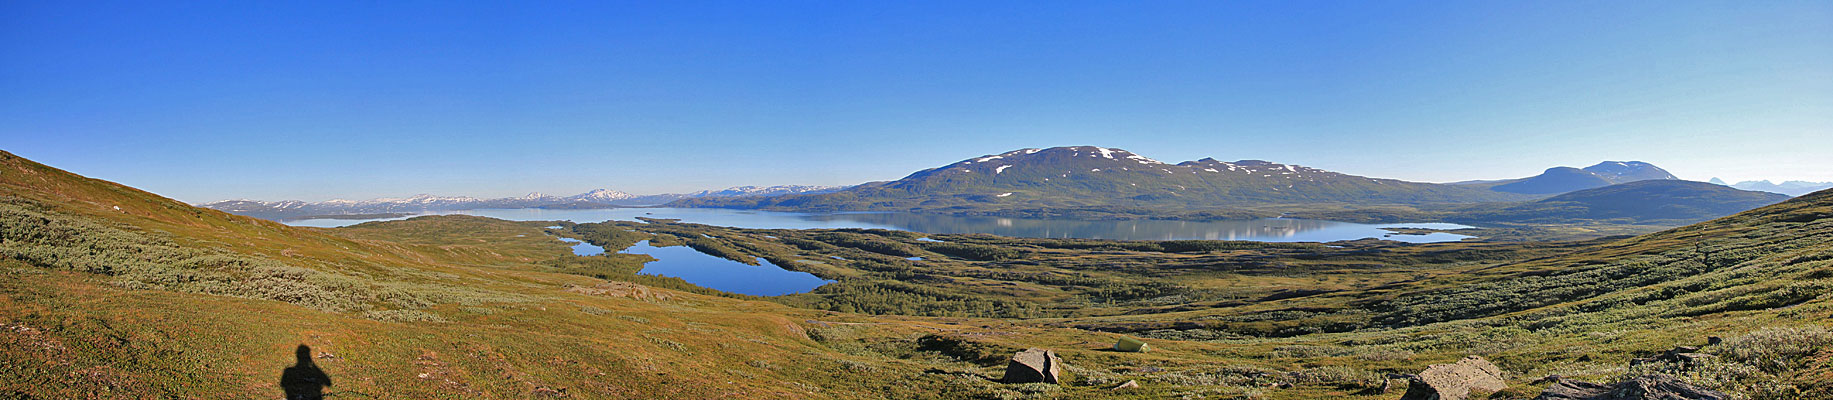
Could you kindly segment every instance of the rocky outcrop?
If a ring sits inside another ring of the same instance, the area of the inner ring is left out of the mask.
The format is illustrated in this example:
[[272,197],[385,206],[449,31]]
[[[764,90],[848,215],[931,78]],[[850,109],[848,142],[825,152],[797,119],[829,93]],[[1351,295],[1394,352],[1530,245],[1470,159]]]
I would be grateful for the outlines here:
[[1043,349],[1032,348],[1016,353],[1008,363],[1002,382],[1010,384],[1015,383],[1032,383],[1039,382],[1055,384],[1059,383],[1058,378],[1062,368],[1061,362],[1054,351]]
[[1726,394],[1696,387],[1677,381],[1670,377],[1651,375],[1628,380],[1611,385],[1599,384],[1561,378],[1557,376],[1548,377],[1554,383],[1533,400],[1726,400],[1731,398]]
[[1419,374],[1410,377],[1408,390],[1400,400],[1462,400],[1468,398],[1471,391],[1495,392],[1506,388],[1506,384],[1498,367],[1478,356],[1469,356],[1455,363],[1431,365]]

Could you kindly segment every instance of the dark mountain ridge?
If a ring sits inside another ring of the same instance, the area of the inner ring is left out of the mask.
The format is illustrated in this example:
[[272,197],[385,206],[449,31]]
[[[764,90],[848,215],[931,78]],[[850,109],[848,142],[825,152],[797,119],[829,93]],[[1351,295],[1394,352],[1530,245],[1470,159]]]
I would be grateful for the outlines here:
[[1508,181],[1482,183],[1490,186],[1494,191],[1525,194],[1555,194],[1602,187],[1617,184],[1648,180],[1679,180],[1665,170],[1648,163],[1637,161],[1606,161],[1583,169],[1567,167],[1553,167],[1536,176]]
[[1227,162],[1209,158],[1170,164],[1120,149],[1088,146],[1017,150],[974,158],[916,172],[896,181],[862,185],[832,193],[753,199],[693,199],[674,202],[670,206],[748,208],[812,211],[935,211],[1016,208],[1089,207],[1096,206],[1183,209],[1279,204],[1348,203],[1363,204],[1420,204],[1523,200],[1533,197],[1496,192],[1481,188],[1364,177],[1302,166],[1255,160]]
[[1451,218],[1456,221],[1476,223],[1493,222],[1524,223],[1570,223],[1582,221],[1616,221],[1643,224],[1682,224],[1709,220],[1781,202],[1790,198],[1780,194],[1742,190],[1709,183],[1677,180],[1643,180],[1567,193],[1541,200],[1497,209],[1466,211]]

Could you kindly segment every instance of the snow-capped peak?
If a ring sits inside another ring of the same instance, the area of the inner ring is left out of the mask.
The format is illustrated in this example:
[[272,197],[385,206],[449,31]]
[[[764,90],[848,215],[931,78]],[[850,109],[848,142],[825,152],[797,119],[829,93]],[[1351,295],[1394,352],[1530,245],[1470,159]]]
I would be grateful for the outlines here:
[[782,185],[765,187],[755,186],[738,186],[716,191],[711,190],[691,193],[686,197],[729,197],[752,196],[772,196],[789,194],[818,193],[830,192],[840,190],[844,187],[807,185]]
[[624,192],[606,189],[596,189],[585,193],[569,197],[568,200],[601,201],[607,201],[634,198],[635,196]]

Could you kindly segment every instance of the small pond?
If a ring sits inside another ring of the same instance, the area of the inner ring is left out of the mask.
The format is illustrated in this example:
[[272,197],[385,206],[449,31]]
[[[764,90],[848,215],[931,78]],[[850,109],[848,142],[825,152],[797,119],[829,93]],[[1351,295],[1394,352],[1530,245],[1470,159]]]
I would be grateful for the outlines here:
[[564,242],[572,244],[572,250],[575,255],[582,256],[589,256],[602,254],[607,251],[602,247],[571,238],[559,237],[558,239]]

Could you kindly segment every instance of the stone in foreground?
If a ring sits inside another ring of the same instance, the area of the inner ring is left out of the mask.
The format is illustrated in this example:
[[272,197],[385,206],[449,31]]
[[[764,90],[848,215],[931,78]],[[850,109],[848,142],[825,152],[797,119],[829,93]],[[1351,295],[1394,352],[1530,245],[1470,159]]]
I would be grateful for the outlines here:
[[1507,388],[1498,367],[1478,356],[1469,356],[1455,363],[1431,365],[1420,373],[1410,378],[1408,390],[1400,400],[1465,400],[1472,390],[1494,392]]
[[1002,382],[1010,384],[1019,383],[1033,383],[1040,382],[1054,384],[1059,384],[1058,377],[1062,368],[1061,362],[1054,351],[1033,348],[1016,353],[1009,362]]

